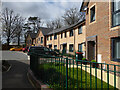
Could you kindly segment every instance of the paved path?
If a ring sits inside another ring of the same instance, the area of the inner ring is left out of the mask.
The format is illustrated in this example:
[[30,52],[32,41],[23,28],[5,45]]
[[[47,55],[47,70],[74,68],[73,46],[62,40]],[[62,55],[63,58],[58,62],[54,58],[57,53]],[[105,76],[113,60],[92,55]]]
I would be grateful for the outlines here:
[[29,81],[28,82],[27,73],[29,65],[29,61],[27,60],[28,61],[24,60],[25,61],[21,60],[23,61],[10,60],[9,63],[13,65],[12,66],[10,70],[10,71],[2,73],[2,87],[5,88],[21,88],[21,89],[22,90],[22,88],[29,88],[29,89],[32,88],[33,90],[33,88]]
[[[19,88],[19,90],[25,90],[23,89],[27,90],[25,89],[26,87],[27,89],[28,90],[34,90],[32,85],[31,84],[28,80],[27,74],[29,66],[30,61],[28,60],[28,56],[22,53],[23,52],[18,52],[4,51],[5,52],[1,52],[3,53],[2,58],[4,60],[8,60],[8,62],[12,65],[11,69],[7,72],[2,73],[2,86],[3,90],[4,90],[4,88],[12,88],[12,89],[10,89],[11,90],[14,89],[14,90],[18,90],[16,89],[13,88],[18,88]],[[6,89],[8,90],[10,90],[9,89]]]

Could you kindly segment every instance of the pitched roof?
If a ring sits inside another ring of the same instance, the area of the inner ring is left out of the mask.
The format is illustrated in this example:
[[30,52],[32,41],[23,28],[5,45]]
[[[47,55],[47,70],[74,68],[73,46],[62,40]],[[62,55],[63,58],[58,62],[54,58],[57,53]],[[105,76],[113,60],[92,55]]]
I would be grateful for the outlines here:
[[52,32],[52,28],[40,27],[39,26],[39,31],[42,31],[43,35],[47,35],[51,30]]
[[37,33],[29,33],[29,34],[32,39],[36,38]]
[[76,23],[69,26],[67,26],[57,29],[53,30],[46,35],[49,35],[57,33],[68,30],[68,29],[72,29],[76,26],[83,22],[84,20],[85,22],[85,18],[82,19]]
[[80,8],[80,12],[85,12],[86,11],[90,0],[83,0],[82,4]]

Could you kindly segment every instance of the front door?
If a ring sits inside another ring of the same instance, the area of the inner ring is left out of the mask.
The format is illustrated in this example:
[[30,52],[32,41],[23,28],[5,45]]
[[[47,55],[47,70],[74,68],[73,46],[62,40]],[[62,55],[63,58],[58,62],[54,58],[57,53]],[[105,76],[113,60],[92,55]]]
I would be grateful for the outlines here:
[[63,44],[63,52],[66,53],[67,44]]
[[93,41],[88,41],[88,60],[95,60],[95,42]]
[[49,45],[49,48],[52,49],[52,45]]

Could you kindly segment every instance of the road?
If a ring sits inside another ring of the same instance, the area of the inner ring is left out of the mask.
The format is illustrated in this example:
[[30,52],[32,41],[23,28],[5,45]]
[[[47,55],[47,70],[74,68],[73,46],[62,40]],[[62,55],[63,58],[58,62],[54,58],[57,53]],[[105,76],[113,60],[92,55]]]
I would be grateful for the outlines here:
[[3,60],[8,60],[8,62],[12,65],[11,69],[7,72],[2,73],[2,86],[3,90],[7,88],[8,90],[8,88],[11,89],[19,88],[19,90],[25,90],[23,89],[32,90],[34,89],[33,87],[28,80],[27,76],[27,72],[29,67],[29,63],[30,63],[28,59],[28,56],[24,54],[21,52],[16,52],[4,51],[2,57]]
[[2,57],[2,60],[28,60],[28,58],[27,54],[25,54],[21,51],[22,52],[14,51],[2,51],[1,55],[2,53],[1,57],[2,55],[1,59]]

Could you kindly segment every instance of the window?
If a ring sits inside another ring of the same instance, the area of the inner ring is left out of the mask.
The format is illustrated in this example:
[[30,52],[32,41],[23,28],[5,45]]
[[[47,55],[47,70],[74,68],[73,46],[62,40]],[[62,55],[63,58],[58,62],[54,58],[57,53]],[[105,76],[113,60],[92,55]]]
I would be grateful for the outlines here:
[[120,1],[114,0],[113,4],[112,17],[112,26],[116,26],[120,25]]
[[73,30],[70,30],[70,37],[73,36]]
[[91,8],[90,11],[90,22],[96,21],[95,20],[95,6]]
[[47,36],[47,40],[49,40],[49,36]]
[[40,38],[37,39],[40,41]]
[[54,45],[54,49],[57,49],[57,45]]
[[31,44],[31,39],[30,42]]
[[52,34],[50,37],[50,40],[52,40]]
[[66,38],[66,37],[66,30],[64,35],[65,35],[64,37]]
[[69,52],[73,52],[73,44],[70,44],[69,47]]
[[112,58],[113,60],[117,60],[120,59],[120,38],[115,38],[113,39],[112,40]]
[[43,37],[41,37],[41,43],[43,43]]
[[82,34],[82,27],[81,25],[78,29],[78,34]]
[[82,45],[84,44],[78,44],[78,51],[82,52]]
[[57,39],[57,34],[55,34],[54,37],[54,39]]
[[63,35],[62,34],[64,33],[61,33],[61,39]]

